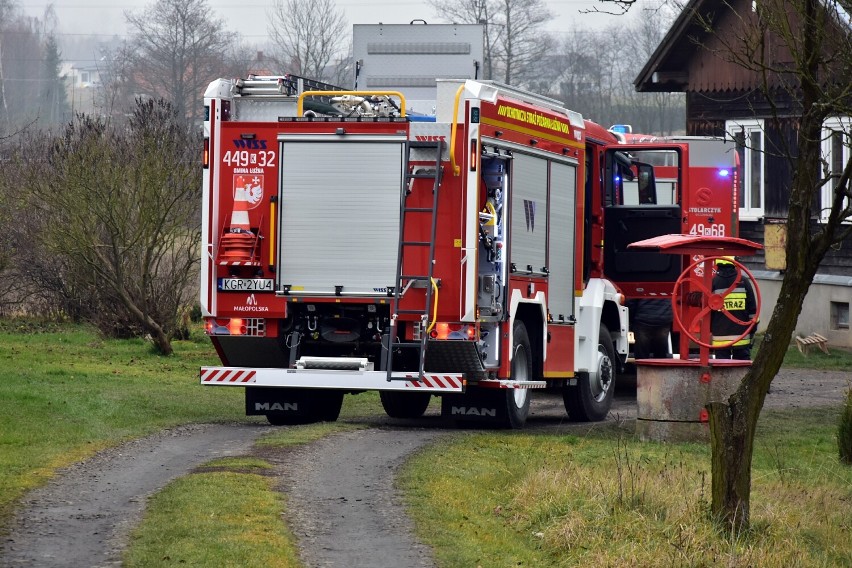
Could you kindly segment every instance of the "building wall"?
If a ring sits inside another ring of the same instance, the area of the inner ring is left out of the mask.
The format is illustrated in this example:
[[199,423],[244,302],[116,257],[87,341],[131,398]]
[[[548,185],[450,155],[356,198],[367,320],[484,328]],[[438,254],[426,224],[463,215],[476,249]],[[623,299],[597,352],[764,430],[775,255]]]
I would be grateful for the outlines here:
[[[852,302],[852,277],[830,277],[818,275],[811,287],[803,303],[794,334],[804,337],[816,332],[827,338],[830,345],[852,349],[852,333],[847,324],[845,328],[838,326],[832,317],[832,302],[841,306],[845,304],[847,314]],[[753,271],[756,278],[762,299],[760,318],[759,331],[765,331],[779,296],[782,275],[778,272],[762,271]]]

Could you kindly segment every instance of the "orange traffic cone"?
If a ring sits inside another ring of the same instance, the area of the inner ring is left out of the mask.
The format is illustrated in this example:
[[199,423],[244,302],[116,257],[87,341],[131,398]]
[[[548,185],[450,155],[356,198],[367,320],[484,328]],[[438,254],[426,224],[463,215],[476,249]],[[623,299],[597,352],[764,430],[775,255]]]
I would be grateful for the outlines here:
[[220,254],[221,264],[239,264],[252,263],[256,244],[256,237],[250,228],[248,195],[244,188],[238,187],[235,191],[234,207],[231,216],[230,228],[224,232],[220,241]]
[[234,206],[231,218],[231,233],[250,232],[249,207],[248,195],[245,188],[238,187],[235,192]]

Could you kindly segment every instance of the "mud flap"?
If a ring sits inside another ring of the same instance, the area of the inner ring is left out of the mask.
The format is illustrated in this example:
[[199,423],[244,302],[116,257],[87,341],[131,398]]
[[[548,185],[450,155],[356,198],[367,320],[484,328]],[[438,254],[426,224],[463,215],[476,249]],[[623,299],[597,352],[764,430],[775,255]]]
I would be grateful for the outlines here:
[[508,411],[506,403],[506,393],[501,389],[470,389],[466,394],[442,395],[442,418],[459,422],[498,425],[504,425],[508,420]]
[[329,398],[335,394],[331,392],[313,389],[246,387],[245,391],[246,405],[246,415],[271,415],[296,421],[312,421],[318,418],[323,418],[322,414],[329,405]]

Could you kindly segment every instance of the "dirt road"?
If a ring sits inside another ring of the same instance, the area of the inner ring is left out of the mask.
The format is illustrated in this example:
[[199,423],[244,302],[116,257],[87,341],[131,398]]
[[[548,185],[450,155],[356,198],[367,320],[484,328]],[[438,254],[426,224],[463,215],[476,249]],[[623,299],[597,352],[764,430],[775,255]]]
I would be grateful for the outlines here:
[[[131,528],[141,519],[146,497],[181,475],[216,457],[249,453],[254,439],[271,428],[250,423],[230,425],[199,425],[182,427],[120,446],[61,472],[54,481],[27,496],[0,546],[0,567],[119,566],[121,553]],[[281,475],[280,489],[289,494],[290,524],[299,541],[305,565],[313,567],[368,567],[420,568],[434,565],[429,550],[416,541],[392,482],[397,468],[413,451],[451,432],[434,412],[420,420],[407,422],[401,429],[400,423],[378,415],[365,420],[372,428],[334,436],[288,453]],[[766,401],[767,408],[839,405],[852,377],[852,373],[785,369],[776,379]],[[567,421],[560,396],[547,395],[534,397],[528,428],[558,431],[589,428]],[[619,392],[609,421],[636,418],[635,390],[631,391],[628,379]]]
[[142,516],[146,497],[200,464],[219,457],[245,454],[260,434],[270,431],[270,427],[246,424],[234,425],[193,425],[177,428],[125,444],[100,453],[91,459],[66,469],[45,486],[30,493],[25,499],[0,547],[0,567],[95,567],[120,565],[120,557],[130,531]]

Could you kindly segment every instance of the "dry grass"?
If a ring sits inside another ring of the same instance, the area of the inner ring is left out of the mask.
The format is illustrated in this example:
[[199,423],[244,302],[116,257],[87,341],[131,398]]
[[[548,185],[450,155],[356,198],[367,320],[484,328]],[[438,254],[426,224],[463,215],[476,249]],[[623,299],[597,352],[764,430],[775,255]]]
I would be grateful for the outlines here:
[[709,447],[692,444],[668,445],[640,443],[625,431],[598,429],[587,436],[487,434],[462,437],[450,447],[427,452],[408,468],[404,479],[421,536],[435,546],[440,566],[731,566],[852,566],[852,470],[838,463],[834,435],[837,412],[823,409],[768,415],[758,439],[753,471],[751,529],[739,534],[722,533],[709,517],[710,482]]

